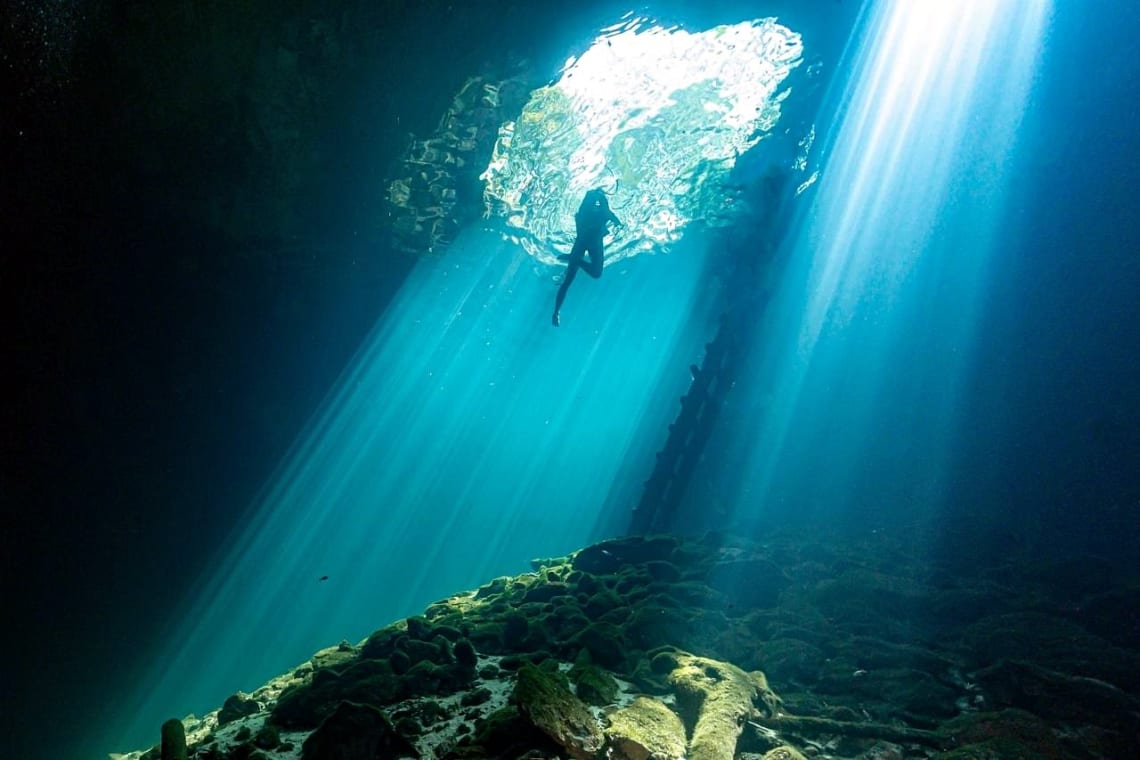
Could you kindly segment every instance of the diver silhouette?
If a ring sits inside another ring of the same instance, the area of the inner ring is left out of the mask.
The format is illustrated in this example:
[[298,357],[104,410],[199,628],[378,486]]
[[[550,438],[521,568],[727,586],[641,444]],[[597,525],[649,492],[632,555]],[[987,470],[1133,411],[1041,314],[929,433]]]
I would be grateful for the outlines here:
[[[560,326],[560,311],[567,291],[580,269],[595,279],[601,276],[603,267],[604,251],[603,239],[609,222],[622,227],[621,221],[611,212],[606,196],[601,189],[595,189],[587,192],[575,216],[576,238],[570,253],[558,255],[560,261],[568,263],[567,271],[557,292],[552,320],[553,326]],[[588,262],[584,254],[589,256]]]

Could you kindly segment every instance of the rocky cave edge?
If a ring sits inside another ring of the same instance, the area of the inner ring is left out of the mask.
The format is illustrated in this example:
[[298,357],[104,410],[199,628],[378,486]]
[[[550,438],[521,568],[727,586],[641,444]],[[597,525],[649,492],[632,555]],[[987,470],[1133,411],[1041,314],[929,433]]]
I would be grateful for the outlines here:
[[343,641],[250,694],[238,692],[208,716],[168,721],[155,748],[114,757],[126,760],[269,758],[546,758],[664,760],[843,758],[1098,758],[1140,756],[1140,632],[1135,624],[1140,584],[1111,584],[1121,576],[1098,560],[1012,560],[986,567],[932,563],[881,535],[851,543],[800,535],[758,543],[718,533],[699,538],[637,537],[605,541],[562,558],[533,560],[533,573],[496,579],[479,588],[430,605],[423,614],[392,623],[354,646]]

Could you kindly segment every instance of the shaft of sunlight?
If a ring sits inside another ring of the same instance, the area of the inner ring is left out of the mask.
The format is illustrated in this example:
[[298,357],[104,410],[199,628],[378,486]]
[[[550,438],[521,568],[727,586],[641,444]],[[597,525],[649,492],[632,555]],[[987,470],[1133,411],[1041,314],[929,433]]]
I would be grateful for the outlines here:
[[422,259],[271,482],[247,524],[215,563],[215,571],[170,627],[169,639],[152,653],[153,673],[143,681],[129,736],[146,736],[169,715],[210,709],[239,688],[249,690],[344,638],[355,641],[395,619],[422,611],[429,602],[474,588],[498,575],[525,571],[531,558],[567,554],[591,541],[608,491],[646,416],[671,412],[648,393],[674,349],[696,291],[703,260],[701,251],[608,267],[607,276],[571,292],[563,326],[555,330],[549,320],[556,284],[552,271],[494,233],[469,228],[461,234],[445,258]]
[[970,364],[978,312],[1015,168],[1015,137],[1030,94],[1050,14],[1049,0],[917,3],[906,0],[886,0],[865,6],[831,138],[818,191],[791,241],[788,274],[763,336],[749,400],[752,424],[727,434],[738,453],[724,459],[744,464],[744,478],[723,467],[716,481],[717,502],[731,505],[746,524],[783,505],[804,516],[885,501],[932,510],[943,493],[961,383]]

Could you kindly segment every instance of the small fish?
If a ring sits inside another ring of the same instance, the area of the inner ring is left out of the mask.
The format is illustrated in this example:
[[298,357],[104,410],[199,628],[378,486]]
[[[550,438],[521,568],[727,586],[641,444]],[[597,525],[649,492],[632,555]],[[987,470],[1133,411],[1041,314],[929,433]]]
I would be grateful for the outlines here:
[[859,669],[853,672],[853,677],[857,678],[865,675],[869,672],[864,669]]
[[319,582],[327,581],[329,577],[330,576],[324,575],[319,578]]

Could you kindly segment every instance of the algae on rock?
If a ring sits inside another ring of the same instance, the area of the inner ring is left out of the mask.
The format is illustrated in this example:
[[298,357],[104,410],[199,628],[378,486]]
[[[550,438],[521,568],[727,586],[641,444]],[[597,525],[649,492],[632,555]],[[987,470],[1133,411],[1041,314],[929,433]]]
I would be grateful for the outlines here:
[[603,747],[604,738],[589,708],[579,699],[555,676],[527,663],[519,669],[516,685],[515,696],[520,709],[532,723],[579,760],[592,760]]
[[677,694],[679,703],[684,711],[695,716],[688,756],[689,760],[732,760],[735,754],[737,741],[747,720],[759,704],[764,704],[768,713],[774,713],[779,704],[779,699],[770,689],[763,674],[759,672],[748,673],[729,663],[681,652],[659,654],[655,659],[674,664],[667,680]]
[[679,760],[685,756],[686,742],[685,728],[679,717],[662,702],[645,696],[638,696],[633,703],[608,714],[610,725],[604,732],[615,760]]
[[345,701],[340,703],[332,714],[303,742],[301,760],[321,760],[340,757],[419,757],[419,753],[411,743],[396,731],[387,715],[375,707]]
[[187,751],[185,731],[182,722],[177,719],[170,719],[161,726],[161,760],[187,760]]

